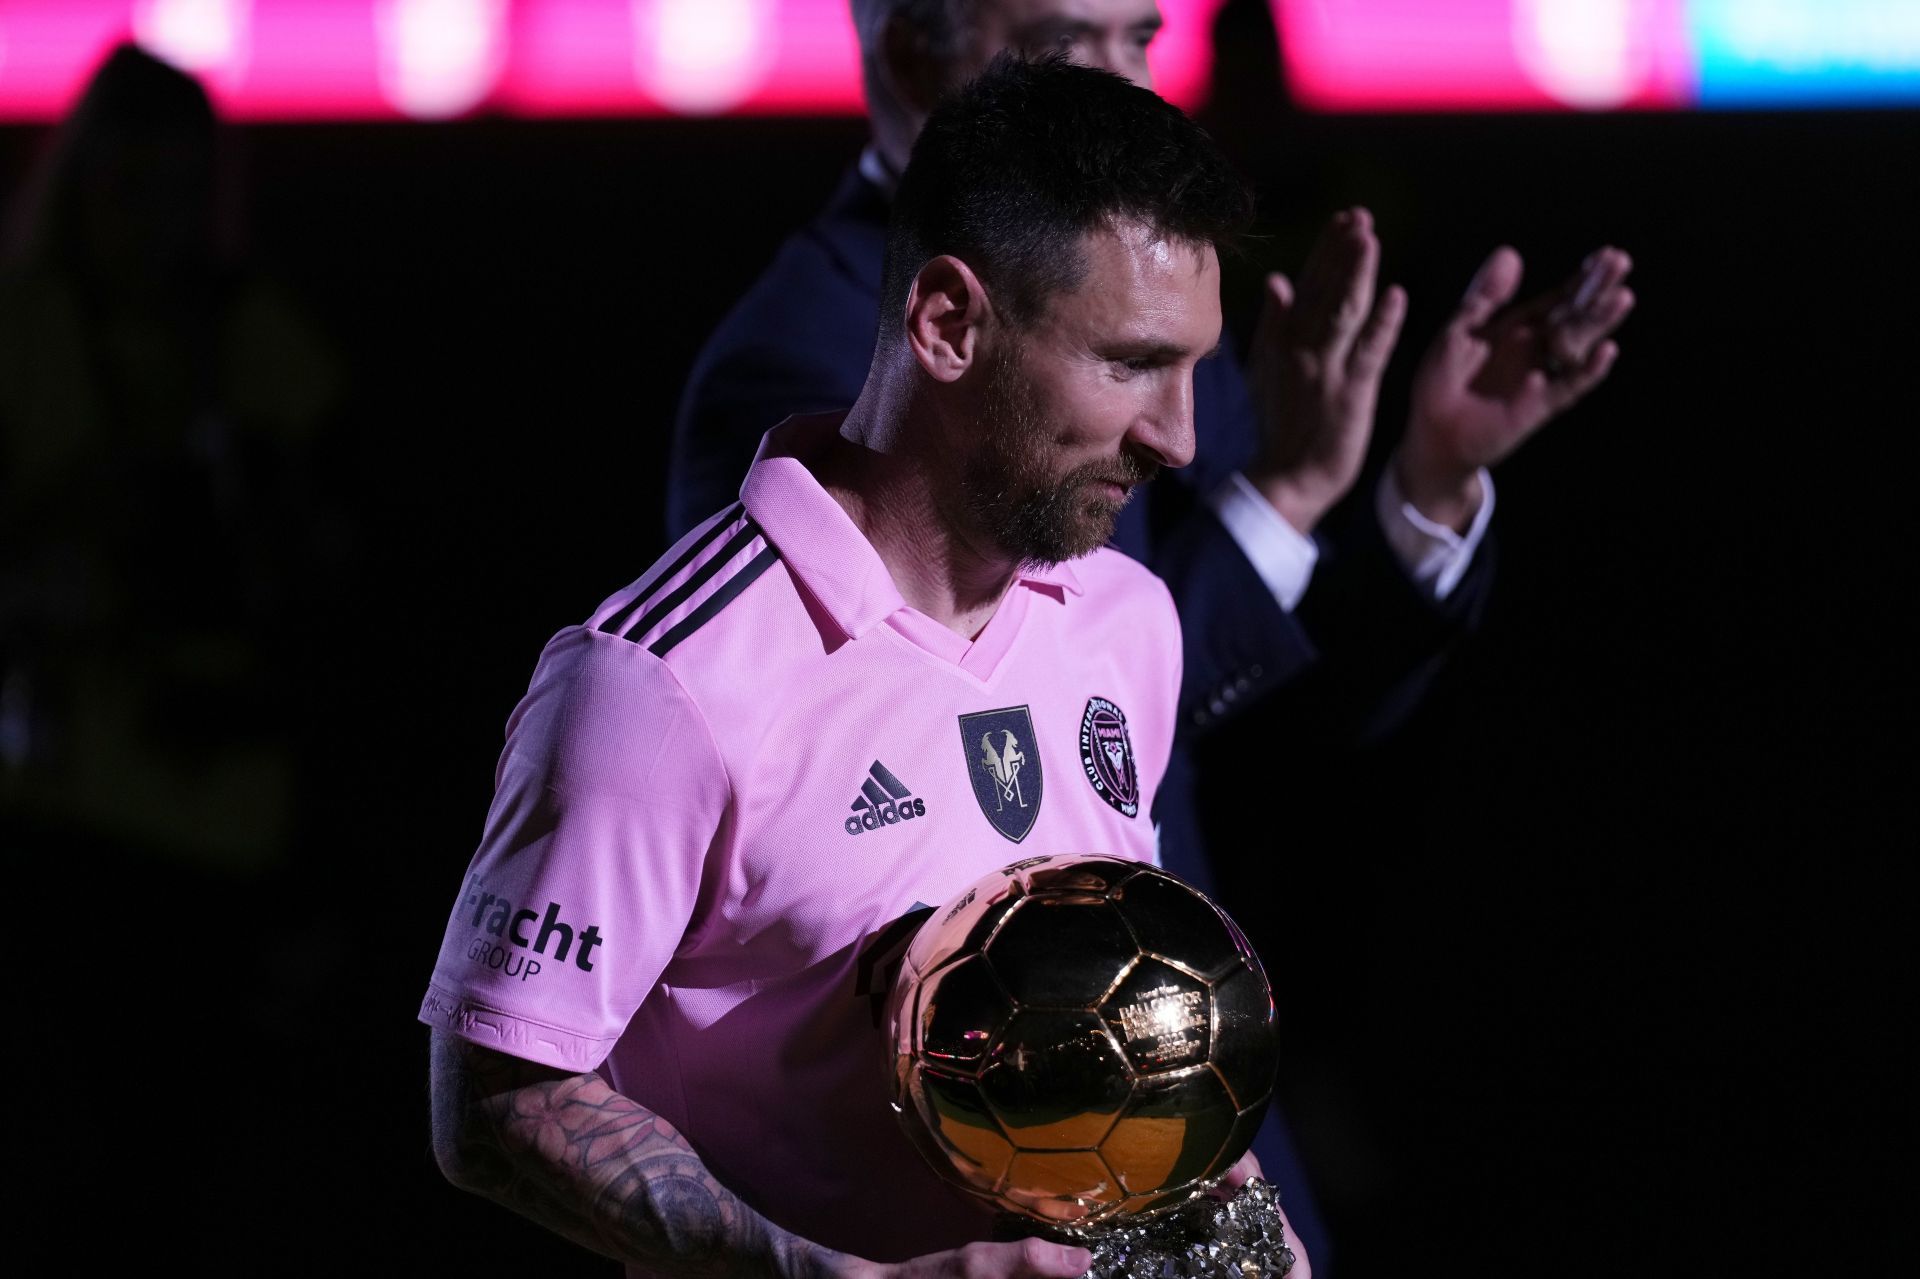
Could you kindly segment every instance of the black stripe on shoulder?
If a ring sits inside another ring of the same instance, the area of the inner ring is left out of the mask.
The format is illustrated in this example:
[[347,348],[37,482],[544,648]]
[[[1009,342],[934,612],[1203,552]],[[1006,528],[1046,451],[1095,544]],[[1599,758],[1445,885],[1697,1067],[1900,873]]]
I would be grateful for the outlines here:
[[683,605],[718,575],[744,549],[762,537],[761,530],[750,516],[736,534],[708,558],[679,586],[659,599],[625,634],[625,638],[637,643],[645,643],[648,635],[668,616]]
[[664,657],[668,652],[703,626],[723,609],[779,558],[776,548],[770,544],[696,609],[669,630],[648,650],[657,657]]
[[626,630],[628,620],[654,593],[664,583],[678,574],[733,524],[743,511],[743,504],[737,502],[729,508],[685,551],[627,604],[603,622],[599,629],[605,633],[621,634]]

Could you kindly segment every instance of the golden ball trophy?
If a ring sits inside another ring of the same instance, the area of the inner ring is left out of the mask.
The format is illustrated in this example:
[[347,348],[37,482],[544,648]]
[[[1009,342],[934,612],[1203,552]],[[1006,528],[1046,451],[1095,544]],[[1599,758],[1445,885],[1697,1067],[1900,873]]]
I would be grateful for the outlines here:
[[1265,972],[1240,931],[1206,895],[1149,864],[1112,858],[1051,856],[1026,859],[983,877],[934,912],[913,938],[889,998],[887,1021],[893,1107],[916,1145],[942,1177],[1039,1233],[1091,1249],[1094,1279],[1280,1279],[1292,1265],[1273,1188],[1255,1178],[1228,1201],[1210,1193],[1250,1146],[1272,1094],[1277,1058],[1275,1012]]

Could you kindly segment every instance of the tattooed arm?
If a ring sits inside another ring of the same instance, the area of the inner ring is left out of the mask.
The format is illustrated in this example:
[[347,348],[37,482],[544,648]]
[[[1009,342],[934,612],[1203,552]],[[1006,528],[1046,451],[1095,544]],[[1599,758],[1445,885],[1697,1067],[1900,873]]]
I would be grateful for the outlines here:
[[434,1032],[432,1058],[433,1145],[441,1169],[454,1184],[497,1202],[574,1241],[611,1258],[693,1276],[767,1275],[780,1279],[803,1279],[850,1274],[854,1260],[776,1228],[722,1187],[672,1124],[614,1090],[598,1074],[567,1074]]
[[839,1253],[782,1230],[744,1204],[720,1184],[677,1130],[664,1119],[615,1091],[597,1074],[570,1074],[489,1050],[436,1031],[433,1035],[431,1082],[435,1155],[447,1178],[603,1255],[679,1276],[768,1276],[778,1279],[1013,1279],[1079,1275],[1089,1262],[1085,1251],[1030,1240],[1004,1244],[978,1244],[889,1267]]

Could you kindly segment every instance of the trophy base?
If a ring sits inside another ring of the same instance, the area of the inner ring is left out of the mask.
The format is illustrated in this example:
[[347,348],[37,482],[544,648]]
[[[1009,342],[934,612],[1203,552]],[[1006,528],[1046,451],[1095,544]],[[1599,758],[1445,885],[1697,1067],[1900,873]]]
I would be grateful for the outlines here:
[[1088,1248],[1094,1257],[1085,1279],[1284,1279],[1295,1263],[1295,1254],[1286,1245],[1276,1189],[1262,1179],[1252,1178],[1228,1201],[1204,1197],[1151,1217],[1062,1240]]

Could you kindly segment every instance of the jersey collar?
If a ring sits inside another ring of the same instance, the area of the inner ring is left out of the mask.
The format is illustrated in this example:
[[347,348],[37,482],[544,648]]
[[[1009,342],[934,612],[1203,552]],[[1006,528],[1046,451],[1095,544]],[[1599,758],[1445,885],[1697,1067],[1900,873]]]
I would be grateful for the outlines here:
[[[791,417],[765,434],[741,491],[741,500],[805,590],[845,636],[856,639],[906,605],[882,559],[841,506],[816,480],[803,459],[817,451],[838,427],[845,412]],[[1069,564],[1022,569],[1016,583],[1054,589],[1064,594],[1081,595],[1084,589]]]

